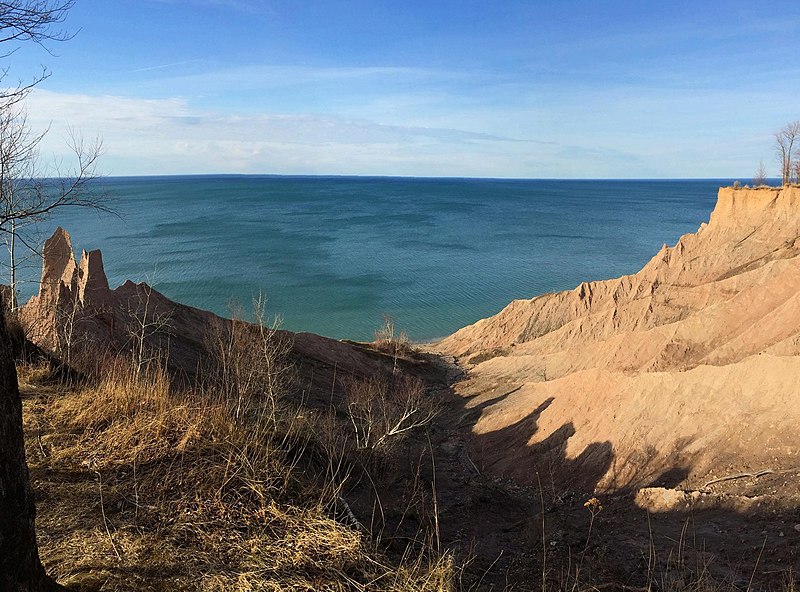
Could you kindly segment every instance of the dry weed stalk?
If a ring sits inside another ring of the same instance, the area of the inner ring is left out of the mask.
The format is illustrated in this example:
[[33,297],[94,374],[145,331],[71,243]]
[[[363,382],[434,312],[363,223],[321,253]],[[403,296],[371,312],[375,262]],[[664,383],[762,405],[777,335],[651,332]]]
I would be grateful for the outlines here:
[[254,405],[263,408],[266,402],[272,427],[276,425],[278,400],[287,389],[291,376],[291,368],[286,359],[292,344],[287,335],[279,331],[279,319],[268,322],[266,311],[266,302],[262,295],[253,300],[254,324],[243,320],[244,315],[240,306],[232,310],[232,319],[229,324],[217,327],[209,339],[216,362],[212,377],[212,389],[226,404],[235,419],[240,420]]

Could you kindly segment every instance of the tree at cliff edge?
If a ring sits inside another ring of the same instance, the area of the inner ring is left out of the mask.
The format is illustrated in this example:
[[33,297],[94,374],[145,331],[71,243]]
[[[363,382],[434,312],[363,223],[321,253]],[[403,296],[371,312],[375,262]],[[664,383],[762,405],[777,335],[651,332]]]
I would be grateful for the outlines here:
[[[12,292],[8,303],[13,311],[17,306],[17,271],[19,260],[16,256],[17,246],[23,247],[34,256],[41,256],[35,230],[37,223],[49,218],[59,209],[65,207],[87,207],[110,213],[105,194],[97,191],[95,180],[99,177],[95,168],[103,149],[101,140],[86,143],[79,134],[71,132],[68,145],[74,157],[74,164],[66,168],[59,161],[47,167],[40,159],[40,143],[48,132],[35,132],[30,125],[24,103],[29,92],[49,74],[44,71],[30,82],[5,91],[0,90],[0,237],[5,240],[8,250],[9,284]],[[18,0],[14,2],[0,2],[0,42],[30,40],[41,45],[46,41],[64,41],[70,37],[65,33],[53,31],[51,25],[61,22],[73,1]],[[4,78],[8,70],[0,70],[0,81]],[[0,53],[0,59],[11,55],[13,51],[4,54]]]
[[777,159],[781,166],[781,182],[784,186],[792,182],[800,182],[800,149],[797,149],[797,145],[800,144],[800,120],[787,124],[774,134],[776,155]]
[[[39,558],[35,532],[35,507],[25,457],[22,407],[13,355],[4,315],[0,314],[0,592],[33,592],[64,590],[46,575]],[[66,34],[53,30],[52,26],[63,21],[74,0],[14,0],[0,3],[0,44],[6,47],[15,43],[32,42],[40,45],[49,40],[61,41],[69,38]],[[0,92],[0,109],[5,113],[25,98],[31,88],[43,80],[48,75],[44,72],[28,83]],[[7,58],[13,54],[15,48],[11,47],[0,58]],[[0,73],[0,80],[7,73],[6,69]]]
[[29,482],[29,476],[24,453],[24,435],[22,425],[22,405],[18,387],[16,370],[4,315],[0,315],[0,452],[0,542],[0,591],[28,592],[58,590],[64,590],[47,577],[39,559],[34,527],[35,513],[34,498]]

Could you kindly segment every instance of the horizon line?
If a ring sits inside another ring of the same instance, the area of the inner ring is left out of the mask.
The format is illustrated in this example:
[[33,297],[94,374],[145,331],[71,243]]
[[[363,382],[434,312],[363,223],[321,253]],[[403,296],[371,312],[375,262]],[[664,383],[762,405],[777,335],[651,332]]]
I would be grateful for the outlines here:
[[[319,173],[321,174],[297,173],[167,173],[161,174],[98,175],[98,180],[109,179],[175,178],[198,177],[235,177],[306,178],[310,179],[317,178],[401,179],[416,180],[473,180],[496,181],[731,181],[742,180],[742,177],[729,176],[721,177],[513,177],[467,176],[445,175],[441,176],[427,175],[396,175]],[[779,177],[767,177],[768,181],[779,180]]]

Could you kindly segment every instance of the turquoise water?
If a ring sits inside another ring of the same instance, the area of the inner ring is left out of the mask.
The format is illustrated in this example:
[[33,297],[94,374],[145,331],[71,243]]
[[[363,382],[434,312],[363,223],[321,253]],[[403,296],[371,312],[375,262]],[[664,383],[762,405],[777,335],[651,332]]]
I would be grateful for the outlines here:
[[267,296],[269,312],[282,316],[284,328],[342,338],[371,339],[385,312],[416,341],[439,337],[500,310],[511,300],[574,287],[582,280],[605,279],[637,271],[665,242],[671,244],[707,220],[715,202],[717,188],[730,180],[581,181],[237,176],[195,176],[187,177],[109,178],[102,181],[121,217],[64,209],[54,221],[71,232],[75,248],[101,248],[112,288],[127,279],[148,281],[172,299],[226,315],[232,299],[247,305],[260,290]]

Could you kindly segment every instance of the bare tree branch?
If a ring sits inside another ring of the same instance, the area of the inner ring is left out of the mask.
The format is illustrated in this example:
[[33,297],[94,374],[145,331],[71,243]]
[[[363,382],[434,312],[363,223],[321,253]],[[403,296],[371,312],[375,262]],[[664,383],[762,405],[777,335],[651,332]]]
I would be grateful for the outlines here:
[[74,6],[74,0],[19,0],[10,2],[0,2],[0,43],[31,41],[46,48],[44,44],[49,41],[67,41],[75,35],[60,29],[54,29],[53,26],[62,23],[65,19],[69,10]]
[[[34,527],[35,503],[28,479],[21,416],[21,404],[10,348],[2,347],[6,354],[0,361],[0,493],[3,507],[0,522],[0,588],[33,592],[60,590],[64,589],[47,577],[39,558]],[[0,91],[0,133],[5,126],[6,138],[0,138],[0,146],[20,148],[21,153],[6,152],[5,157],[0,154],[0,195],[6,223],[11,223],[11,237],[16,236],[18,220],[29,220],[41,206],[36,204],[37,194],[33,183],[38,144],[42,137],[30,132],[23,114],[20,119],[19,104],[30,92],[33,87],[48,76],[44,68],[42,73],[27,84],[20,82],[16,87]],[[47,41],[65,41],[71,36],[55,26],[63,22],[75,0],[12,0],[0,3],[0,44],[4,49],[6,58],[16,50],[15,43],[34,42],[49,52]],[[0,319],[0,340],[5,345],[8,339],[5,324]],[[0,82],[8,75],[7,66],[0,74]],[[93,170],[78,166],[83,176]],[[26,199],[34,199],[33,205],[24,206]],[[96,158],[88,161],[91,166]],[[20,216],[27,211],[29,216]]]
[[19,104],[0,106],[0,232],[8,236],[10,261],[10,282],[12,290],[12,308],[16,308],[16,269],[14,248],[17,241],[33,252],[39,252],[34,243],[22,236],[27,225],[45,220],[57,209],[65,207],[83,207],[105,212],[111,212],[107,197],[95,184],[99,176],[95,168],[103,150],[102,142],[98,139],[88,142],[79,134],[71,129],[68,144],[75,160],[70,167],[58,162],[50,170],[41,166],[39,156],[39,146],[47,131],[36,133],[31,130],[25,109]]

